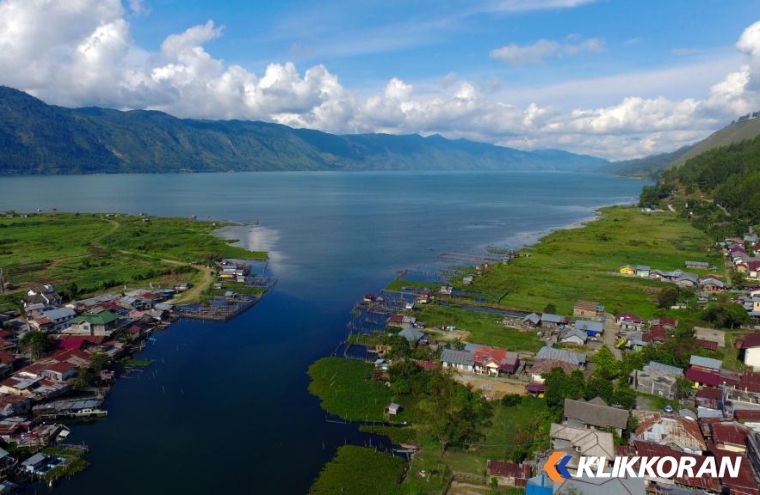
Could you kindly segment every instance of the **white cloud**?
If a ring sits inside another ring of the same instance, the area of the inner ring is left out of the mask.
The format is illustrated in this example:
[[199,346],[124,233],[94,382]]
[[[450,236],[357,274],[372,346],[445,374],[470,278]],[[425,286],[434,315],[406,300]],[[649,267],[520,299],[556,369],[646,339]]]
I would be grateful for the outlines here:
[[479,6],[475,8],[482,12],[505,13],[511,14],[545,10],[557,10],[575,8],[597,2],[599,0],[492,0],[484,2]]
[[595,38],[584,40],[580,40],[576,43],[569,42],[563,43],[541,39],[530,45],[518,45],[513,43],[491,51],[489,55],[493,58],[501,60],[511,65],[516,66],[541,63],[547,58],[562,57],[568,55],[574,55],[584,52],[600,52],[604,50],[605,44],[604,40]]
[[[299,71],[292,62],[271,63],[260,76],[241,66],[221,60],[205,49],[209,42],[225,34],[212,20],[166,37],[159,50],[150,52],[138,47],[130,33],[129,17],[145,6],[130,1],[128,10],[117,0],[1,0],[0,5],[0,83],[29,91],[50,103],[70,106],[99,105],[120,108],[156,108],[181,117],[257,119],[336,132],[440,133],[451,138],[462,137],[522,148],[556,147],[614,158],[630,157],[671,150],[700,138],[739,115],[760,108],[760,22],[747,28],[736,45],[741,61],[721,55],[712,60],[665,70],[586,80],[560,82],[548,88],[509,88],[494,80],[484,84],[451,73],[433,85],[412,84],[399,77],[392,78],[381,90],[357,96],[357,90],[349,90],[322,64]],[[499,51],[496,55],[513,64],[604,49],[602,40],[581,40],[574,36],[561,43],[544,40],[534,45]],[[572,7],[585,2],[553,0],[540,3],[547,8]],[[690,98],[668,93],[667,84],[689,86]],[[500,2],[501,10],[518,11],[530,2]],[[568,109],[567,101],[576,102]]]

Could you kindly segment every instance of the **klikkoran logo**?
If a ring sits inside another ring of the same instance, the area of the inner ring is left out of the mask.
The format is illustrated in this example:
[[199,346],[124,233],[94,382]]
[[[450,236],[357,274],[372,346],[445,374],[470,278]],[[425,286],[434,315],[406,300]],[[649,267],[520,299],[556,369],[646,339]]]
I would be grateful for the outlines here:
[[[717,478],[738,478],[742,459],[738,456],[733,458],[727,456],[720,459],[719,466],[715,457],[680,455],[678,456],[619,456],[609,463],[605,457],[583,456],[579,457],[576,477],[601,478],[644,478],[642,477],[669,479],[674,477],[681,478],[700,478],[706,476]],[[561,483],[573,477],[568,470],[568,464],[574,457],[566,453],[557,451],[552,453],[544,465],[544,469],[549,478],[554,482]]]
[[573,478],[567,469],[567,464],[572,460],[572,456],[562,452],[553,452],[545,464],[544,467],[547,474],[552,481],[560,483],[566,480]]

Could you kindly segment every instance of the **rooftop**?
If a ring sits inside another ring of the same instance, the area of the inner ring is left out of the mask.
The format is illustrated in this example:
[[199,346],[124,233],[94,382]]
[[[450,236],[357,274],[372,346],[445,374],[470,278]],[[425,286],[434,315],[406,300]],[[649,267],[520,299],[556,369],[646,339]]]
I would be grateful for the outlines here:
[[602,400],[598,398],[588,402],[581,400],[565,399],[564,408],[564,417],[570,419],[581,420],[584,424],[601,428],[610,427],[625,429],[627,425],[629,414],[627,410],[615,408],[606,405]]

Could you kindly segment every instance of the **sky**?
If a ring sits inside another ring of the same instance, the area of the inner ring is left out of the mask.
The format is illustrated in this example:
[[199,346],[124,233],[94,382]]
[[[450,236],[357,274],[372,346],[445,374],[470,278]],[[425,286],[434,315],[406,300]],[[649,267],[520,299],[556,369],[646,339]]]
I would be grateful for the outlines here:
[[760,109],[760,0],[365,0],[357,3],[340,0],[219,1],[195,0],[0,0],[0,84],[24,90],[51,104],[74,107],[95,105],[120,109],[149,108],[188,118],[260,120],[336,133],[438,134],[524,149],[558,148],[618,160],[670,151],[704,138],[741,115]]

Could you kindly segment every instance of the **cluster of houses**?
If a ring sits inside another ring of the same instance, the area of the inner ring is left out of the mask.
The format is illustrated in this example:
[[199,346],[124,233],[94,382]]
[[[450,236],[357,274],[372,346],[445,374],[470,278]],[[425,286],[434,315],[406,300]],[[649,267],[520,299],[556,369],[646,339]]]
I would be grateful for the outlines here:
[[[617,446],[613,438],[629,425],[630,418],[627,410],[611,407],[599,398],[588,401],[565,399],[563,422],[550,425],[551,451],[561,451],[572,457],[567,466],[570,473],[577,476],[580,456],[599,458],[594,470],[611,471],[617,457],[690,456],[701,465],[700,458],[715,457],[718,464],[726,457],[739,462],[740,468],[739,476],[726,476],[722,478],[698,477],[675,473],[669,478],[650,477],[600,478],[576,477],[557,486],[543,473],[524,482],[528,493],[576,493],[683,494],[726,494],[757,495],[760,484],[757,470],[760,466],[760,415],[758,410],[736,410],[735,416],[698,418],[689,410],[668,412],[639,410],[632,411],[635,427],[627,444]],[[696,402],[712,399],[697,398]],[[547,492],[540,488],[551,488]]]
[[[702,292],[719,292],[726,289],[726,285],[718,275],[710,275],[700,276],[694,273],[689,272],[685,272],[679,269],[669,271],[657,269],[653,269],[649,266],[643,265],[624,265],[617,270],[620,275],[637,277],[671,283],[685,289],[698,290]],[[717,270],[717,267],[711,266],[707,262],[695,261],[686,261],[684,266],[688,269],[713,270]]]
[[[604,307],[597,302],[579,301],[575,303],[573,316],[577,319],[571,322],[569,318],[560,315],[548,313],[532,313],[524,317],[521,323],[523,327],[545,331],[543,335],[553,342],[581,346],[586,345],[589,340],[595,341],[604,333]],[[506,325],[512,322],[505,320]]]
[[[155,328],[168,322],[172,316],[172,306],[169,301],[176,290],[137,290],[120,294],[106,294],[66,303],[51,284],[30,287],[23,298],[23,311],[0,312],[0,440],[20,446],[46,445],[60,439],[69,431],[50,419],[106,412],[96,409],[102,402],[102,395],[96,395],[89,400],[65,398],[74,392],[74,383],[82,369],[91,369],[94,355],[102,355],[106,361],[115,361],[127,355],[133,342],[145,337]],[[52,350],[33,362],[28,355],[20,352],[19,343],[25,334],[34,331],[43,332],[52,343]],[[56,463],[56,458],[40,454],[13,466],[34,474],[43,474]],[[96,378],[102,383],[109,383],[113,377],[112,371],[102,370]],[[0,451],[0,471],[4,465],[4,451]]]
[[[756,495],[760,492],[760,409],[735,409],[731,415],[699,418],[689,409],[671,412],[638,410],[630,411],[610,406],[598,397],[589,401],[565,399],[561,423],[551,423],[549,431],[550,448],[537,456],[538,474],[532,477],[531,465],[489,460],[486,473],[501,484],[525,487],[528,495],[540,495],[581,493],[590,494],[627,493],[633,495],[658,494],[709,494]],[[670,478],[651,477],[593,478],[577,475],[581,457],[596,458],[596,463],[591,469],[611,472],[616,460],[619,456],[632,457],[672,456],[678,458],[685,456],[694,457],[701,466],[700,458],[714,457],[719,465],[724,457],[740,464],[739,475],[720,478],[688,476],[674,472]],[[562,452],[571,457],[566,466],[573,478],[560,483],[552,482],[541,468],[551,452]],[[723,403],[725,399],[722,394],[704,393],[695,398],[695,403]],[[628,444],[617,445],[614,439],[629,427],[633,428]]]
[[478,374],[492,376],[513,375],[517,372],[520,365],[518,353],[494,347],[471,344],[467,344],[463,350],[443,349],[440,359],[442,368],[451,368],[463,372],[472,372]]
[[736,271],[743,274],[749,279],[756,280],[760,280],[760,257],[752,256],[748,253],[747,246],[752,253],[756,253],[760,248],[757,235],[749,234],[741,238],[729,238],[723,243],[724,255],[732,264]]

